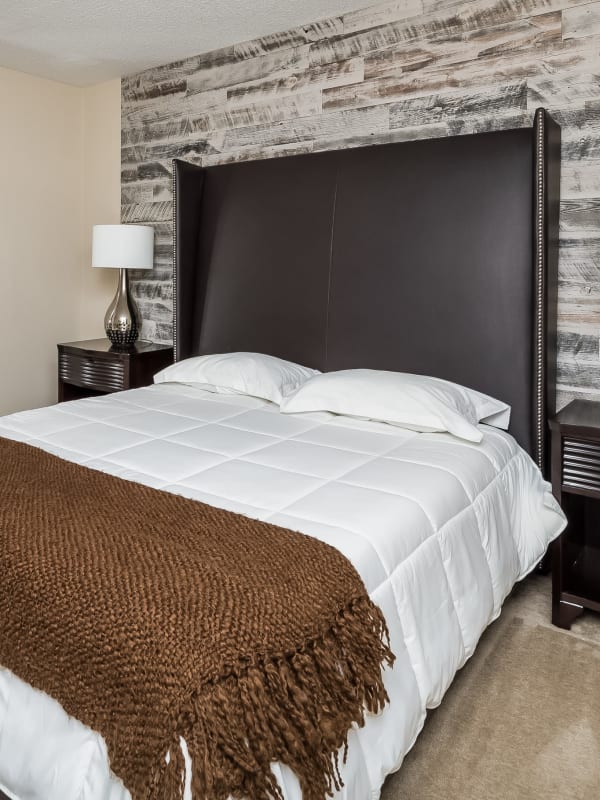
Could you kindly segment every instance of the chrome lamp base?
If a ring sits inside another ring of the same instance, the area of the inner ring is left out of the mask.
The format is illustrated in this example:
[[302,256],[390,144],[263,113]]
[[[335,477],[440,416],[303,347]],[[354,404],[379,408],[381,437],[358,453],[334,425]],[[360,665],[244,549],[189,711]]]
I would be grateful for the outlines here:
[[131,348],[138,339],[141,328],[141,317],[137,304],[130,291],[127,269],[120,268],[119,281],[117,291],[113,300],[107,310],[104,321],[106,334],[115,349],[127,350]]

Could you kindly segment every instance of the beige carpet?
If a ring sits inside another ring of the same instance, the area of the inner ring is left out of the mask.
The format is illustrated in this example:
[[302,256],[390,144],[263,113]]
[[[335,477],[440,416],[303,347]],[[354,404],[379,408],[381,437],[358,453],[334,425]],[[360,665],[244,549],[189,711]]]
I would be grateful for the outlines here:
[[506,604],[502,617],[487,630],[474,656],[457,677],[440,707],[430,714],[423,732],[398,773],[388,779],[381,800],[560,800],[598,800],[600,796],[600,616],[588,614],[574,623],[571,634],[550,626],[550,581],[546,578],[532,577],[519,586]]

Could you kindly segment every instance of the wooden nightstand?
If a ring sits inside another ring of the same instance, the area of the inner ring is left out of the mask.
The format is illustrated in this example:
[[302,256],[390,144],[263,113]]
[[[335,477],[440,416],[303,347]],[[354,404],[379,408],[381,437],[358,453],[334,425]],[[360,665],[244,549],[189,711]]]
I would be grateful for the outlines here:
[[130,351],[114,351],[108,338],[93,340],[58,344],[58,402],[67,401],[150,385],[154,374],[173,362],[173,346],[138,341]]
[[600,403],[576,400],[570,403],[550,423],[552,434],[552,479],[553,493],[567,515],[568,527],[554,543],[552,551],[553,571],[553,601],[552,622],[562,628],[570,629],[572,622],[586,609],[600,611]]

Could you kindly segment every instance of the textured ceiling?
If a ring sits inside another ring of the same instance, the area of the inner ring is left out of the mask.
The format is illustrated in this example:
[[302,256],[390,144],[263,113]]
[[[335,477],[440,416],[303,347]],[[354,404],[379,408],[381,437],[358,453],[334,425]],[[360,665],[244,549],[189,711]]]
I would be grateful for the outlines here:
[[0,0],[0,66],[22,71],[71,84],[83,86],[126,75],[147,68],[281,31],[369,5],[369,0]]

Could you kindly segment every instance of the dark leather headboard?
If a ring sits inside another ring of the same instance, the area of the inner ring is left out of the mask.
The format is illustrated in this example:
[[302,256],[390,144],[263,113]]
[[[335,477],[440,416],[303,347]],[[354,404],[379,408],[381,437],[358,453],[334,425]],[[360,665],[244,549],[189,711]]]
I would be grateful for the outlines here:
[[203,168],[179,161],[174,162],[175,347],[177,360],[197,354],[243,350],[268,353],[324,370],[363,367],[430,374],[464,384],[504,400],[513,406],[511,432],[541,465],[545,464],[546,414],[554,410],[555,336],[560,130],[543,110],[538,110],[533,128],[352,149]]

